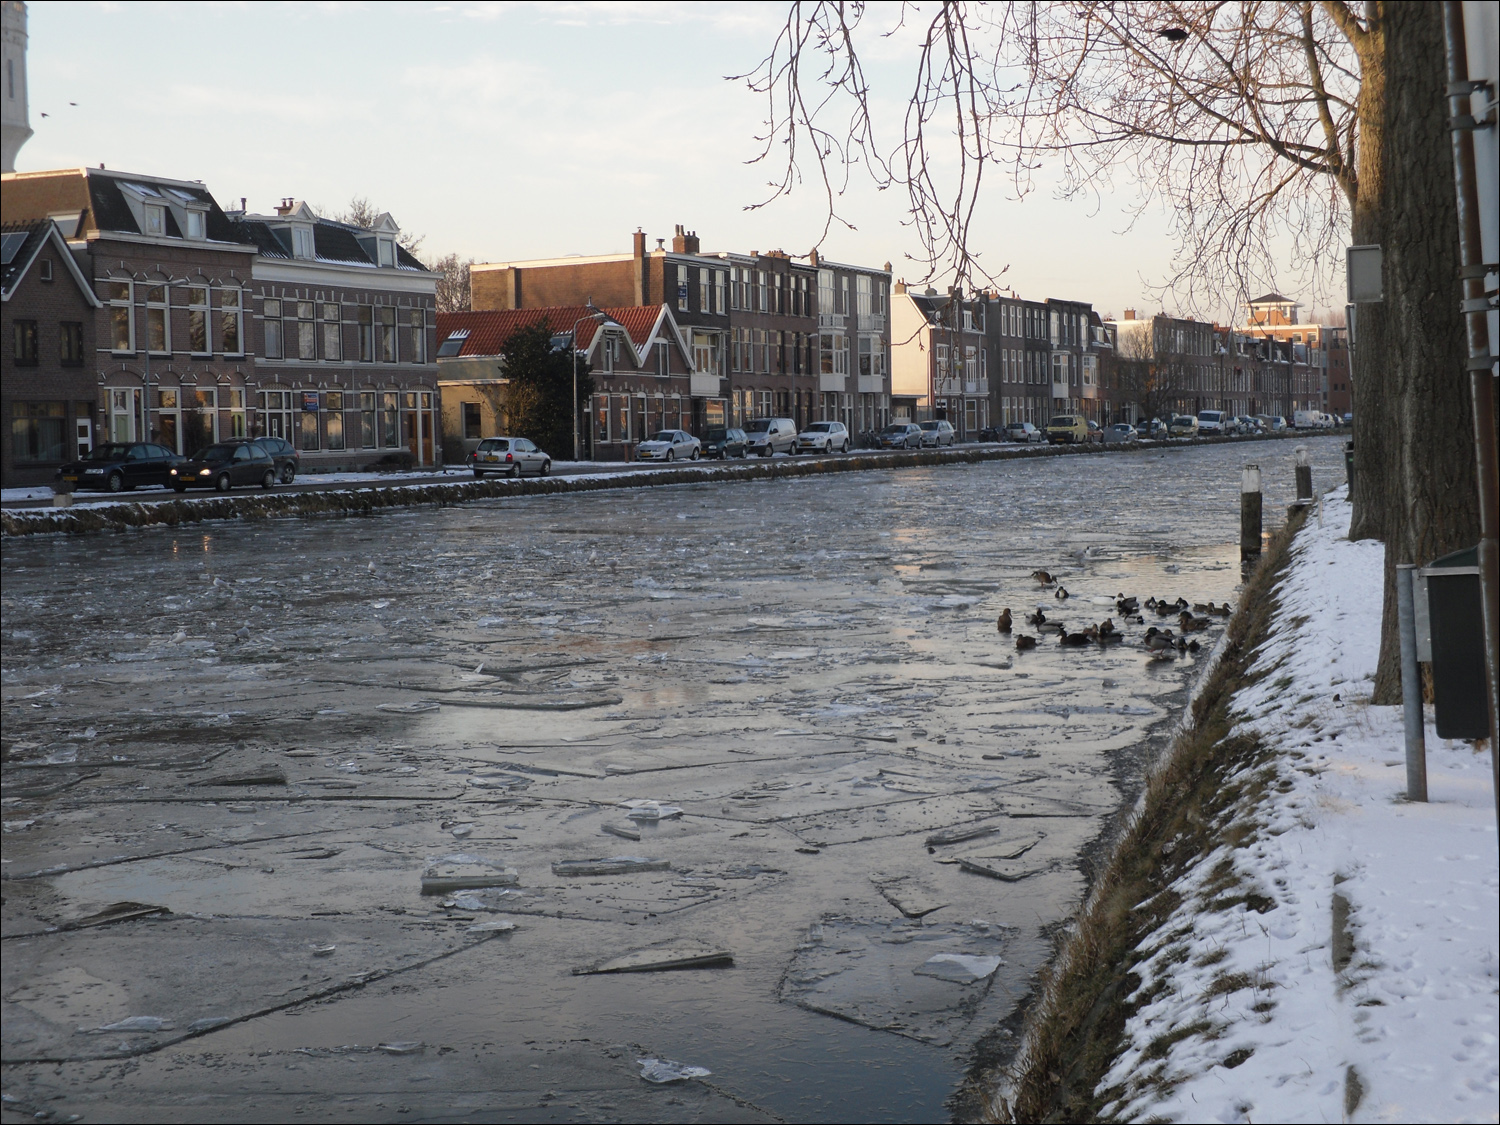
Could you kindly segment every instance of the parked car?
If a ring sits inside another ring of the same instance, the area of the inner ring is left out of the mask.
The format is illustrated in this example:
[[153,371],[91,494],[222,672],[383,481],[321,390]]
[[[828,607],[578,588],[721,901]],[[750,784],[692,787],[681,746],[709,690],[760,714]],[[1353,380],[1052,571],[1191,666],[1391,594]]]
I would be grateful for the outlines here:
[[1159,440],[1169,436],[1169,427],[1158,418],[1153,418],[1148,422],[1142,422],[1138,427],[1138,431],[1143,436]]
[[1223,411],[1209,410],[1202,410],[1197,413],[1198,430],[1199,434],[1211,434],[1220,435],[1227,432],[1226,422],[1227,416]]
[[878,436],[878,447],[885,449],[900,448],[905,449],[920,448],[922,444],[922,431],[916,424],[908,422],[892,422],[882,429]]
[[650,439],[640,442],[637,447],[636,456],[638,460],[656,460],[670,462],[678,460],[697,460],[701,453],[701,442],[695,437],[683,430],[663,430],[658,432]]
[[1088,440],[1088,429],[1086,420],[1080,415],[1062,414],[1051,418],[1046,428],[1046,435],[1048,442],[1053,444],[1066,443],[1080,443]]
[[1287,429],[1286,419],[1278,415],[1258,414],[1254,416],[1263,426],[1267,432],[1274,433],[1282,432]]
[[945,419],[925,420],[919,424],[922,433],[921,445],[936,448],[946,445],[952,446],[956,438],[956,432],[952,424]]
[[1139,432],[1132,426],[1125,423],[1118,423],[1108,427],[1104,432],[1103,439],[1107,444],[1130,444],[1136,442],[1139,438]]
[[1255,434],[1264,432],[1264,426],[1256,419],[1249,416],[1236,416],[1234,420],[1236,432],[1242,434]]
[[1103,439],[1103,432],[1098,423],[1092,420],[1087,420],[1087,439],[1091,442],[1098,443],[1102,443]]
[[847,452],[850,446],[850,436],[844,423],[836,421],[822,421],[809,424],[797,437],[795,452],[817,452],[822,453]]
[[743,430],[731,427],[709,427],[702,444],[702,453],[707,458],[726,459],[730,457],[743,458],[747,450],[747,436]]
[[753,419],[744,426],[747,438],[747,453],[757,454],[768,458],[778,452],[792,453],[797,437],[797,430],[793,420],[785,418]]
[[211,487],[220,492],[227,492],[237,485],[257,484],[268,491],[276,483],[277,473],[274,459],[257,441],[216,442],[175,465],[170,471],[173,490],[181,494],[191,487]]
[[1298,430],[1319,428],[1321,424],[1321,414],[1316,411],[1294,411],[1292,426]]
[[480,479],[491,473],[516,478],[528,473],[545,477],[551,470],[551,458],[527,438],[496,436],[482,440],[468,459],[475,476]]
[[106,443],[97,446],[79,460],[64,465],[57,473],[58,479],[79,489],[96,489],[114,492],[126,491],[144,485],[169,486],[173,481],[169,470],[182,459],[166,447],[153,443]]
[[278,479],[282,484],[289,484],[293,482],[300,467],[300,453],[292,443],[283,438],[273,437],[262,437],[254,440],[272,457],[277,469]]
[[1013,422],[1006,425],[1003,430],[1004,439],[1009,441],[1027,443],[1041,443],[1046,440],[1045,435],[1035,426],[1029,422]]
[[1005,440],[1003,427],[992,426],[988,426],[979,430],[976,436],[976,440],[982,442],[999,442]]
[[1169,437],[1196,437],[1199,432],[1199,421],[1194,415],[1175,415],[1168,428]]

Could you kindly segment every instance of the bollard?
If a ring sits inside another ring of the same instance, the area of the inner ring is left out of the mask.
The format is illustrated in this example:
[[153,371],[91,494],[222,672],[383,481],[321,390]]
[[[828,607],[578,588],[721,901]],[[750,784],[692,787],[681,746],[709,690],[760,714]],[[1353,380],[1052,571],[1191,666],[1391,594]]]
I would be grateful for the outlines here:
[[67,492],[56,492],[51,500],[55,508],[62,508],[71,507],[73,500],[72,494]]
[[1259,557],[1262,549],[1262,522],[1263,500],[1261,485],[1261,473],[1257,464],[1245,465],[1242,475],[1240,553],[1241,562]]
[[1352,439],[1345,443],[1344,451],[1346,474],[1346,484],[1352,497],[1352,491],[1354,476],[1354,443]]
[[1396,568],[1402,687],[1404,716],[1407,784],[1407,800],[1427,802],[1427,784],[1425,762],[1425,731],[1420,679],[1418,667],[1414,593],[1413,588],[1415,567],[1410,564],[1398,564]]
[[1296,502],[1299,506],[1311,503],[1313,499],[1311,456],[1306,446],[1300,445],[1295,448],[1295,468]]

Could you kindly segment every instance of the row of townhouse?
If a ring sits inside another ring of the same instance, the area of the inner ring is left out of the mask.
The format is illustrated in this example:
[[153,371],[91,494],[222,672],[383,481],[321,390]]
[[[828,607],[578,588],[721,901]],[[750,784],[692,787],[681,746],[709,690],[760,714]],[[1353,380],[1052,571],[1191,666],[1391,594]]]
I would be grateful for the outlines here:
[[[650,249],[645,231],[634,232],[631,253],[478,264],[471,266],[471,313],[442,318],[439,363],[445,366],[444,387],[453,386],[456,400],[449,414],[477,420],[479,430],[504,425],[502,377],[491,351],[499,341],[491,330],[478,334],[473,316],[490,316],[495,324],[519,324],[500,315],[524,312],[547,320],[555,332],[573,334],[580,310],[603,309],[621,325],[620,309],[651,310],[639,329],[625,330],[609,322],[573,342],[595,371],[596,393],[589,410],[589,451],[596,457],[628,456],[629,448],[656,429],[676,425],[696,431],[712,426],[741,425],[755,417],[789,417],[800,426],[812,420],[841,420],[854,432],[879,428],[890,418],[890,265],[871,267],[825,261],[815,252],[802,262],[781,251],[705,252],[698,235],[678,225],[669,250],[663,237]],[[679,348],[687,362],[685,389],[672,384]],[[464,363],[464,378],[449,380],[446,365]],[[488,383],[472,378],[486,364],[493,374]],[[474,426],[463,425],[464,440],[473,440]],[[469,332],[468,342],[458,342],[450,333]]]
[[185,456],[219,439],[279,435],[297,444],[306,467],[338,468],[397,454],[420,465],[441,459],[435,343],[435,276],[400,245],[400,227],[385,214],[368,229],[331,221],[289,198],[270,216],[223,209],[203,184],[100,168],[6,174],[3,179],[3,352],[0,409],[10,423],[0,433],[4,485],[41,484],[97,441],[153,441]]

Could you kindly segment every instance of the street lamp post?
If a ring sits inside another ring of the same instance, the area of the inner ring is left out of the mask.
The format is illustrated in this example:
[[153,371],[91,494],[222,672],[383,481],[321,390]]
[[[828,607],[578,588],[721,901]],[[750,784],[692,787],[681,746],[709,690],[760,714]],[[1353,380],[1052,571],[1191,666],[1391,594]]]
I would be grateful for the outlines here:
[[592,311],[578,318],[574,323],[570,348],[572,360],[572,393],[573,437],[573,461],[578,462],[581,458],[578,389],[578,327],[586,321],[592,321],[598,324],[610,319],[607,314],[596,309],[589,297],[585,307]]

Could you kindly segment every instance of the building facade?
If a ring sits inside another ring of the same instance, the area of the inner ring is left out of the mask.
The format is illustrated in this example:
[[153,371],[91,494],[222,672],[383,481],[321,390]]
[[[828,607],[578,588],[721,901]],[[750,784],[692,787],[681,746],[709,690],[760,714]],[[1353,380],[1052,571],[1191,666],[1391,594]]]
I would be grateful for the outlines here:
[[387,216],[370,232],[329,222],[289,200],[275,217],[225,212],[202,184],[97,168],[14,174],[4,177],[4,219],[53,217],[99,299],[90,365],[96,380],[95,435],[117,441],[154,440],[186,456],[218,440],[267,435],[287,437],[301,448],[303,469],[364,465],[395,452],[427,465],[437,458],[436,370],[431,362],[435,277],[396,245],[399,232]]
[[878,269],[820,259],[815,250],[810,259],[817,277],[816,401],[809,418],[841,421],[852,434],[875,432],[890,419],[890,319],[891,279],[889,263]]
[[898,420],[946,419],[954,426],[960,440],[971,440],[990,423],[989,342],[987,327],[990,301],[982,292],[966,296],[956,290],[942,295],[932,288],[917,294],[903,283],[895,284],[891,306],[892,373],[891,416]]
[[[460,445],[450,450],[450,458],[463,455],[485,437],[513,432],[508,384],[500,354],[505,343],[517,330],[545,322],[557,348],[571,348],[581,371],[592,375],[595,390],[579,423],[582,456],[595,460],[630,460],[637,444],[661,429],[692,429],[694,419],[693,364],[690,336],[678,326],[669,304],[652,307],[629,305],[602,309],[580,306],[442,314],[438,315],[438,359],[445,432],[455,436]],[[546,450],[556,460],[571,460],[572,450]]]
[[5,349],[0,355],[0,414],[6,421],[0,436],[0,481],[5,488],[45,484],[52,480],[60,467],[93,447],[97,385],[92,369],[97,318],[101,303],[53,219],[4,226],[3,230],[3,288],[3,323],[0,327]]

